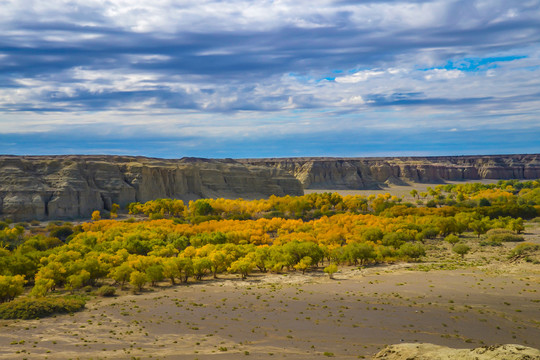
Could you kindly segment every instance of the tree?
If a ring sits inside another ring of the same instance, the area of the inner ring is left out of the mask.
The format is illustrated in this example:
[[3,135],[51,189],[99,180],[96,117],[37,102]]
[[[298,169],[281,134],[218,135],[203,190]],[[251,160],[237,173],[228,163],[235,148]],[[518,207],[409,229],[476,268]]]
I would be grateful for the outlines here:
[[207,273],[211,268],[212,264],[210,260],[208,258],[204,257],[205,258],[195,258],[193,261],[193,273],[195,276],[196,280],[201,280]]
[[179,257],[177,261],[177,265],[180,272],[182,274],[181,279],[182,282],[187,283],[189,276],[192,276],[194,273],[194,267],[193,260],[189,257]]
[[157,282],[162,281],[164,277],[163,270],[163,266],[159,264],[155,264],[148,267],[145,272],[148,280],[150,281],[152,286],[156,286]]
[[460,255],[463,260],[464,256],[464,255],[468,253],[470,249],[471,248],[467,245],[463,243],[457,243],[452,249],[456,254]]
[[228,270],[229,272],[236,273],[241,273],[242,279],[246,279],[249,274],[253,269],[254,265],[252,261],[245,257],[244,257],[232,263]]
[[66,289],[73,293],[74,290],[79,289],[86,285],[89,282],[90,278],[90,273],[87,271],[83,269],[77,274],[75,274],[68,276],[66,283]]
[[354,263],[355,266],[358,262],[359,259],[362,266],[371,260],[376,259],[376,254],[375,249],[373,245],[369,243],[350,243],[343,248],[343,252],[342,254],[345,260],[349,261],[349,263]]
[[123,288],[125,283],[130,280],[131,273],[135,270],[131,267],[130,267],[128,263],[123,263],[119,266],[114,268],[110,271],[108,276],[114,280],[118,283],[120,283],[122,288]]
[[337,272],[338,270],[338,268],[336,264],[331,264],[324,268],[324,272],[328,274],[330,279],[333,279],[333,274]]
[[23,287],[26,282],[23,275],[16,275],[14,276],[0,276],[0,303],[13,300],[16,296],[20,295],[23,291]]
[[34,286],[31,292],[31,295],[35,297],[41,297],[45,296],[47,292],[53,288],[54,284],[54,280],[45,278],[39,278],[35,280],[35,282]]
[[411,259],[417,259],[421,257],[426,255],[425,250],[422,244],[405,243],[400,247],[399,252],[401,255]]
[[208,257],[211,263],[211,270],[213,274],[214,279],[218,278],[217,277],[217,273],[223,271],[227,268],[227,260],[228,260],[225,252],[221,250],[214,250]]
[[478,220],[474,221],[469,225],[475,234],[477,234],[478,238],[480,238],[480,235],[485,234],[489,228],[487,223],[483,220]]
[[303,275],[308,268],[312,265],[312,258],[308,256],[307,256],[303,258],[294,266],[295,269],[303,271],[302,272]]
[[418,197],[418,193],[419,194],[417,190],[415,189],[414,189],[410,191],[410,195],[414,197],[412,198],[414,198]]
[[100,211],[98,210],[94,210],[96,211],[92,212],[91,218],[93,221],[97,221],[101,219]]
[[181,272],[178,263],[179,258],[169,258],[163,261],[163,276],[171,281],[171,285],[175,285],[175,278],[180,278],[181,276]]
[[518,234],[520,234],[525,228],[524,229],[523,219],[519,217],[520,218],[510,220],[509,225],[508,223],[508,228]]
[[114,203],[113,203],[111,207],[110,214],[111,219],[116,219],[118,216],[118,214],[117,214],[120,207],[118,204]]
[[445,241],[451,244],[451,245],[455,245],[456,244],[460,241],[459,237],[453,234],[451,234],[445,237]]
[[130,284],[134,287],[134,291],[140,292],[143,288],[147,281],[148,281],[147,276],[145,273],[138,271],[133,271],[130,276]]

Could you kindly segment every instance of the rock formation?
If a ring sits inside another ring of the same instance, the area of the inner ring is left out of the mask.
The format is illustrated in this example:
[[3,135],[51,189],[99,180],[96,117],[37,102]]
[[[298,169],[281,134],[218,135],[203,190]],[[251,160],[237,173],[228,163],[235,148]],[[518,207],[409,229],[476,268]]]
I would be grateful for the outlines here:
[[375,355],[374,360],[536,360],[540,359],[540,350],[529,347],[520,345],[509,344],[505,345],[485,346],[473,349],[454,349],[442,346],[431,344],[422,344],[404,343],[406,344],[390,345]]
[[466,180],[495,179],[540,179],[540,154],[527,155],[460,156],[446,157],[407,157],[385,158],[298,158],[246,159],[238,160],[246,164],[269,166],[288,171],[300,180],[305,189],[349,189],[353,190],[370,189],[376,189],[387,184],[402,184],[410,182],[431,183],[441,183],[447,180],[455,181]]
[[122,206],[135,201],[142,202],[158,198],[175,198],[186,200],[208,197],[245,198],[259,198],[273,195],[303,195],[303,189],[376,189],[389,184],[404,184],[410,182],[439,183],[449,180],[507,179],[540,179],[540,155],[434,157],[384,158],[304,158],[221,160],[186,158],[178,160],[155,159],[142,157],[104,156],[0,156],[0,218],[25,219],[56,219],[86,217],[94,210],[108,210],[114,202]]
[[0,156],[0,218],[10,218],[14,220],[76,218],[89,216],[93,210],[109,210],[113,202],[125,207],[127,203],[138,201],[142,202],[158,198],[175,198],[185,200],[210,197],[242,198],[260,198],[272,195],[303,195],[303,190],[299,181],[285,171],[275,168],[244,164],[231,160],[214,160],[187,158],[176,160],[155,159],[139,157],[103,156]]

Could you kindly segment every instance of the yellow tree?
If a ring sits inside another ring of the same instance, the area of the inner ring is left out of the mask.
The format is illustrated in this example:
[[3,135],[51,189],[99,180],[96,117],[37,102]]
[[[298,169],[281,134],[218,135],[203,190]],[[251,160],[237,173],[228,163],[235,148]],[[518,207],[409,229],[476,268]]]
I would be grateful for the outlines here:
[[92,214],[91,217],[93,221],[97,221],[101,219],[100,211],[99,210],[95,210]]

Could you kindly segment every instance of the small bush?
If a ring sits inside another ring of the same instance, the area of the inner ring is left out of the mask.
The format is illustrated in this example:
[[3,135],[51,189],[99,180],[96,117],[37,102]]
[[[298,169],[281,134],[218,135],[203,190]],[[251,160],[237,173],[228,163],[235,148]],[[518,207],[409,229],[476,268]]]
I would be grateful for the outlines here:
[[510,252],[509,257],[510,258],[516,258],[534,254],[536,252],[540,251],[540,245],[526,242],[518,245]]
[[336,264],[331,264],[324,268],[324,272],[328,274],[330,279],[334,278],[333,277],[333,274],[338,271],[338,268]]
[[107,285],[103,285],[105,286],[101,286],[97,291],[97,295],[99,296],[106,297],[110,297],[115,296],[116,290],[117,289],[113,286]]
[[488,237],[488,241],[493,243],[510,242],[520,242],[525,240],[522,236],[514,234],[512,231],[505,229],[490,229],[486,234]]
[[451,244],[451,245],[455,245],[456,244],[460,241],[459,237],[453,234],[451,234],[445,237],[445,241]]
[[78,297],[43,297],[39,298],[19,298],[7,303],[0,304],[0,319],[33,319],[45,317],[55,314],[70,313],[78,311],[84,308],[85,304],[85,300]]
[[459,243],[455,245],[454,245],[452,249],[454,252],[461,256],[461,258],[464,258],[464,255],[468,253],[470,251],[470,247],[463,243]]
[[488,239],[480,241],[479,245],[482,246],[502,246],[502,241],[499,241],[495,239]]

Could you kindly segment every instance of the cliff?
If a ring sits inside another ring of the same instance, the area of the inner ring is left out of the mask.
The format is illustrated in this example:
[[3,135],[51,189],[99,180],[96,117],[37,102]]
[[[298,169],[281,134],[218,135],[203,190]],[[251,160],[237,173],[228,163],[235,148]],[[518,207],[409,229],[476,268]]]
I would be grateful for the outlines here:
[[491,179],[540,179],[540,153],[531,155],[504,155],[482,156],[424,157],[368,158],[297,158],[243,159],[239,161],[245,164],[265,166],[285,170],[292,174],[301,182],[305,189],[349,189],[353,190],[368,189],[376,189],[387,184],[403,184],[412,182],[429,183],[442,183],[447,180],[452,181]]
[[283,169],[238,163],[233,160],[214,160],[187,158],[176,160],[155,159],[140,157],[102,156],[0,156],[0,217],[10,218],[15,220],[32,219],[54,219],[88,217],[94,210],[109,210],[114,202],[122,206],[135,201],[142,202],[158,198],[175,198],[185,200],[210,197],[243,198],[260,198],[272,195],[303,195],[301,183]]
[[177,160],[156,159],[141,157],[107,156],[0,156],[0,218],[25,219],[54,219],[88,217],[93,210],[109,210],[113,202],[123,205],[137,201],[142,202],[158,198],[175,198],[185,200],[210,197],[242,198],[260,198],[272,195],[303,195],[303,189],[376,189],[389,184],[403,184],[412,182],[441,183],[447,180],[514,179],[540,179],[540,154],[527,155],[438,157],[358,158],[302,158],[219,160],[188,158]]

